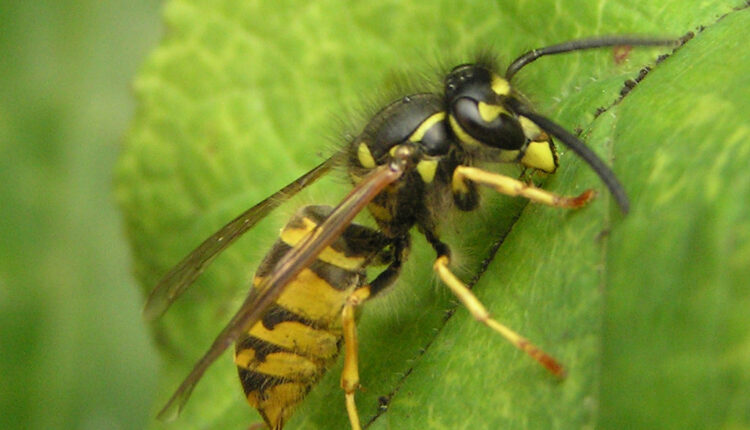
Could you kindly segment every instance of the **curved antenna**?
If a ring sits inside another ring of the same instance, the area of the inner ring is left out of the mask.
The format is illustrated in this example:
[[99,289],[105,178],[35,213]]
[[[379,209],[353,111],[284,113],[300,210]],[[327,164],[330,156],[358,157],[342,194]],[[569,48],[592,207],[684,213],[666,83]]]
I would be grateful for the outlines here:
[[521,69],[539,58],[550,55],[605,47],[628,46],[676,46],[680,44],[680,40],[676,39],[666,39],[637,36],[605,36],[603,37],[591,38],[574,40],[558,44],[532,50],[522,55],[512,62],[507,69],[505,75],[505,79],[510,81],[515,74]]
[[527,118],[537,125],[542,129],[557,138],[586,162],[592,168],[605,184],[620,207],[622,212],[626,214],[629,210],[629,200],[623,187],[613,172],[585,143],[561,126],[549,119],[537,113],[519,106],[516,110],[519,114]]

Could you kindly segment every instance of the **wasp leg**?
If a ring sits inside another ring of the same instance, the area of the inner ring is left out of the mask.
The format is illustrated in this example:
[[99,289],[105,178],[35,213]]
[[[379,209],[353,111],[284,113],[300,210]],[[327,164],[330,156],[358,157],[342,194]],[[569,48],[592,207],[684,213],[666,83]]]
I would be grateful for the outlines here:
[[410,246],[410,239],[408,235],[393,240],[393,259],[387,268],[382,271],[371,283],[355,290],[347,299],[342,311],[342,319],[343,335],[345,346],[345,353],[344,364],[341,376],[341,386],[345,393],[346,406],[352,430],[360,430],[361,428],[354,395],[356,391],[360,386],[359,382],[358,361],[358,341],[356,327],[356,308],[365,301],[383,291],[398,278],[403,262],[407,256]]
[[454,170],[452,185],[455,196],[461,196],[467,188],[467,180],[493,188],[500,193],[511,196],[521,196],[527,198],[532,201],[556,207],[569,208],[578,208],[583,206],[596,195],[594,190],[590,189],[585,191],[579,195],[574,197],[561,196],[539,188],[510,177],[485,171],[477,168],[465,166],[459,166]]
[[358,356],[358,344],[356,328],[355,312],[355,308],[370,296],[370,290],[369,285],[356,290],[349,297],[342,311],[342,322],[345,347],[345,354],[344,365],[341,377],[341,386],[345,393],[346,406],[352,430],[360,430],[361,428],[355,401],[354,396],[355,392],[359,387]]
[[408,256],[410,248],[410,236],[406,235],[392,240],[392,252],[390,256],[389,266],[377,275],[369,284],[369,294],[368,298],[377,295],[390,286],[396,281],[400,274],[402,265]]
[[504,337],[512,344],[533,358],[553,374],[560,377],[564,377],[565,371],[562,365],[549,355],[509,328],[492,318],[487,310],[484,306],[464,283],[456,277],[448,267],[449,262],[449,258],[446,254],[438,256],[434,264],[434,269],[441,279],[451,290],[454,294],[464,305],[476,320],[489,327]]

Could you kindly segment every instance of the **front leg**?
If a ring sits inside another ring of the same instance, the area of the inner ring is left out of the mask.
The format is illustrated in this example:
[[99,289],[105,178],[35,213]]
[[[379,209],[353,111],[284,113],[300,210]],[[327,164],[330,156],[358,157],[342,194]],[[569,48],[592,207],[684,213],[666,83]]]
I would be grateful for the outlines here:
[[470,190],[469,184],[476,183],[491,187],[500,193],[510,196],[521,196],[535,202],[551,206],[565,208],[578,208],[583,206],[595,196],[595,192],[590,189],[575,197],[561,196],[510,177],[485,171],[479,168],[464,166],[458,166],[453,172],[452,187],[455,199],[459,199]]

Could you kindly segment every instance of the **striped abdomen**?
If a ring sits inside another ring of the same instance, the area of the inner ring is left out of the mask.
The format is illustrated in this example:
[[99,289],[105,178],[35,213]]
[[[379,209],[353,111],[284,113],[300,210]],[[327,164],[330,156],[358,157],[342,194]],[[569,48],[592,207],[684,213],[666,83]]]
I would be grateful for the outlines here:
[[[255,324],[236,344],[235,361],[248,402],[258,410],[271,429],[281,429],[293,410],[336,359],[342,343],[341,312],[347,298],[354,289],[365,283],[365,266],[384,246],[382,235],[370,229],[352,223],[336,241],[319,255],[316,260],[287,285],[277,301],[266,313],[262,320]],[[280,238],[266,256],[256,272],[253,282],[254,289],[275,267],[277,262],[329,214],[332,208],[325,206],[307,206],[298,212],[282,230]]]

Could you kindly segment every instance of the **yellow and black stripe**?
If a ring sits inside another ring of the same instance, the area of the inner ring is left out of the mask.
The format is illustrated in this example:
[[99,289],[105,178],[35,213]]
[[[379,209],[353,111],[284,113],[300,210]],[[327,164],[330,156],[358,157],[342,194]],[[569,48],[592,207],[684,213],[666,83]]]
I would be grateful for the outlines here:
[[[318,255],[317,259],[288,284],[276,302],[265,314],[236,344],[235,361],[248,402],[257,409],[271,429],[281,429],[294,409],[335,360],[341,348],[342,340],[341,311],[349,294],[366,282],[365,268],[386,244],[384,237],[377,231],[352,223],[335,242]],[[281,235],[256,272],[253,283],[254,288],[267,276],[274,271],[279,260],[327,217],[332,208],[325,206],[307,206],[298,212],[282,230]]]

